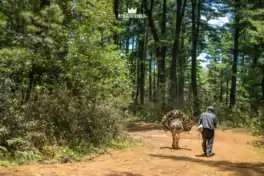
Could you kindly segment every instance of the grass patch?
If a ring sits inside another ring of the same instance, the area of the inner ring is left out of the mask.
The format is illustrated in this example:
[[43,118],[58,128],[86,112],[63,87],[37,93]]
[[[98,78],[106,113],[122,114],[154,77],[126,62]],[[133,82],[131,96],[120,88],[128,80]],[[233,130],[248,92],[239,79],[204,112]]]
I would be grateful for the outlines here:
[[16,152],[16,156],[13,158],[8,158],[1,160],[0,161],[0,167],[11,167],[17,165],[33,163],[39,162],[40,163],[46,164],[59,163],[65,163],[75,161],[89,160],[97,156],[102,154],[106,154],[114,150],[121,150],[123,149],[136,147],[141,145],[141,142],[137,140],[133,139],[129,137],[124,137],[126,138],[111,141],[107,144],[103,145],[97,147],[84,145],[80,146],[74,150],[75,149],[71,149],[67,146],[45,146],[41,152],[26,151],[24,152]]
[[223,123],[219,124],[217,128],[224,131],[227,130],[231,130],[233,132],[244,133],[253,135],[253,133],[252,129],[251,129],[248,127],[243,127],[235,126],[232,122],[228,121],[224,122],[221,122]]
[[17,164],[11,161],[7,160],[0,160],[0,167],[8,167],[17,165]]
[[262,137],[259,137],[251,142],[250,144],[252,145],[257,152],[264,156],[264,136],[260,136]]
[[259,137],[253,141],[252,140],[252,145],[255,147],[259,148],[264,149],[264,136],[261,136]]

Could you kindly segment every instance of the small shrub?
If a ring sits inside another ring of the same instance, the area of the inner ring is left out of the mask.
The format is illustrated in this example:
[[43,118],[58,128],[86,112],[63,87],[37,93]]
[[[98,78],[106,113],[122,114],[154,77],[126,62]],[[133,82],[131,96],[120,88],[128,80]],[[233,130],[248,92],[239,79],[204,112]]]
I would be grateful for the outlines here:
[[37,151],[15,151],[15,160],[19,162],[20,163],[22,163],[30,161],[41,161],[43,158],[41,153]]
[[256,134],[257,135],[262,133],[263,131],[260,117],[252,117],[252,118],[247,120],[247,121],[249,125],[248,125],[251,130],[252,130],[253,134]]
[[21,138],[14,138],[7,140],[7,145],[9,150],[16,151],[23,151],[30,150],[31,148],[31,143]]
[[8,160],[0,160],[0,167],[8,167],[14,165],[15,165],[15,163]]
[[42,150],[43,146],[45,146],[47,142],[47,139],[44,133],[38,132],[31,132],[33,133],[29,133],[25,138],[36,148]]

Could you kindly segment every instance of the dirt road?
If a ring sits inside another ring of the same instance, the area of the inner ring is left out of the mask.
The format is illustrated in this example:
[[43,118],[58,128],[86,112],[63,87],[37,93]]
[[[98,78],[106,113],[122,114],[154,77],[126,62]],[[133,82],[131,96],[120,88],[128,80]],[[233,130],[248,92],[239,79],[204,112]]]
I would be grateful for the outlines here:
[[141,138],[145,145],[132,149],[127,149],[120,151],[115,151],[110,154],[100,156],[91,161],[65,164],[43,165],[40,164],[28,165],[12,168],[0,168],[0,176],[221,176],[264,176],[264,156],[254,150],[248,143],[252,138],[251,136],[241,133],[217,130],[214,148],[215,155],[210,158],[206,158],[199,156],[202,152],[201,147],[201,140],[194,128],[189,134],[181,134],[180,150],[171,150],[171,138],[170,133],[165,133],[154,125],[142,123],[137,123],[129,127],[129,133],[136,138]]

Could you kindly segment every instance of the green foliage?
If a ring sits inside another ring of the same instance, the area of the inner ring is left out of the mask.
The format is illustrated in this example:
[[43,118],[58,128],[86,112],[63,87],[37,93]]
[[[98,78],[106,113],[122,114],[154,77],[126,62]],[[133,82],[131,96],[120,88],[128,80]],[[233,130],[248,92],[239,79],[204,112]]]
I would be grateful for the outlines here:
[[247,119],[250,129],[252,130],[253,134],[258,134],[256,135],[262,134],[264,130],[263,129],[262,121],[261,121],[260,117],[254,117],[252,118],[248,120]]
[[12,138],[6,141],[7,143],[8,148],[12,149],[13,150],[23,151],[28,150],[30,149],[30,145],[31,145],[29,142],[24,140],[20,138]]
[[7,160],[0,160],[0,166],[2,167],[6,167],[13,166],[16,164]]
[[[40,5],[40,2],[26,1],[22,0],[16,5],[13,1],[5,2],[0,2],[1,9],[0,18],[0,38],[1,42],[0,51],[0,85],[1,89],[0,94],[1,99],[0,104],[1,115],[0,124],[0,151],[5,157],[22,162],[34,160],[53,159],[57,160],[63,156],[77,159],[83,153],[91,152],[93,148],[99,148],[103,146],[111,146],[114,141],[118,141],[123,135],[123,116],[119,107],[130,102],[130,83],[127,63],[125,59],[120,56],[118,51],[111,40],[114,31],[118,30],[115,25],[115,19],[112,13],[112,3],[98,0],[94,7],[85,1],[73,3],[69,1],[53,1],[49,4]],[[17,11],[13,11],[12,5],[17,7]],[[75,37],[69,37],[68,34],[74,34]],[[8,16],[3,14],[13,14]]]
[[8,152],[6,148],[7,147],[0,146],[0,151],[3,153]]
[[148,102],[143,105],[133,105],[135,106],[131,107],[131,111],[135,111],[137,113],[133,114],[140,120],[151,122],[160,122],[161,117],[163,116],[162,105],[162,104],[150,102]]

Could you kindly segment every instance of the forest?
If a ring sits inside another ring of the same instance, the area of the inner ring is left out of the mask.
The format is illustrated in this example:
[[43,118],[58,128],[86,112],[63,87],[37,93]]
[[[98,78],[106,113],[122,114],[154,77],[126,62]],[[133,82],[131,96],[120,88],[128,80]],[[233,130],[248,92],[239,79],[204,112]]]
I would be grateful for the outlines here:
[[27,160],[53,159],[57,153],[78,157],[88,152],[96,152],[103,146],[122,147],[127,139],[125,123],[126,119],[131,117],[148,122],[160,122],[163,115],[171,109],[181,109],[196,122],[201,114],[210,105],[215,107],[215,112],[220,125],[233,128],[246,128],[257,134],[263,134],[264,128],[264,2],[255,0],[113,0],[0,0],[0,144],[0,157],[5,159],[14,158],[22,161]]

